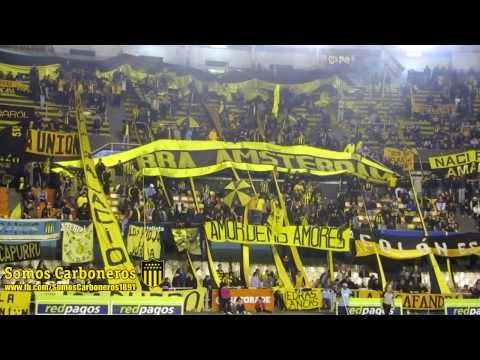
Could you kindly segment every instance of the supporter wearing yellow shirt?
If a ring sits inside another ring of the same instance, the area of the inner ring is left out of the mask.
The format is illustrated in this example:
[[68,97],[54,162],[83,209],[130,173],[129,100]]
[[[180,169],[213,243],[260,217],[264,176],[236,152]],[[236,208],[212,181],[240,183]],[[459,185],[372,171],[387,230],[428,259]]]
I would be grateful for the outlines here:
[[82,195],[78,197],[76,201],[77,207],[77,208],[81,208],[84,204],[88,202],[87,196],[86,195]]
[[209,133],[208,135],[208,139],[211,141],[218,141],[219,138],[216,129],[212,129]]
[[135,106],[132,111],[132,115],[135,122],[137,122],[139,117],[140,111],[138,107],[139,106]]
[[58,84],[57,88],[58,92],[62,92],[62,93],[64,92],[65,80],[61,79],[59,79],[58,82]]
[[257,201],[258,203],[257,197],[253,196],[250,200],[247,206],[248,208],[248,210],[256,210],[257,208]]
[[82,82],[78,82],[77,86],[77,90],[80,95],[83,94],[83,86]]
[[265,211],[265,207],[266,203],[264,198],[262,197],[260,197],[257,202],[256,205],[256,210],[263,212]]

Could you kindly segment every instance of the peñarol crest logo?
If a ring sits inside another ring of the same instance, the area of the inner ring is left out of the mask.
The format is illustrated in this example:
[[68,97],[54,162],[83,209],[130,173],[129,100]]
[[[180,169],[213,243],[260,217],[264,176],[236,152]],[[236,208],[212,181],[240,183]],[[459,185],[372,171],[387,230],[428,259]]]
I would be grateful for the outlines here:
[[150,288],[159,287],[164,277],[164,261],[157,261],[154,260],[150,261],[142,261],[142,279],[143,283],[150,287]]

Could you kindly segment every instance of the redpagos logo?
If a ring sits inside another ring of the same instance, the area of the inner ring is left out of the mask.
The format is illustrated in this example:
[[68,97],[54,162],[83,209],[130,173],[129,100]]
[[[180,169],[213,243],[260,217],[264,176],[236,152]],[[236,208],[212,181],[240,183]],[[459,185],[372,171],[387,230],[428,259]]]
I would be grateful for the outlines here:
[[97,304],[93,305],[79,304],[38,304],[37,309],[37,315],[108,315],[109,311],[109,304]]
[[119,304],[117,305],[112,305],[112,315],[182,315],[182,305],[123,305]]
[[[355,307],[349,306],[348,309],[348,314],[351,315],[384,315],[384,312],[383,308],[379,307],[369,307],[365,306],[361,307]],[[390,315],[401,315],[400,308],[396,307],[392,307],[390,310]]]
[[465,315],[463,316],[470,315],[480,315],[480,307],[447,307],[447,314],[450,315]]

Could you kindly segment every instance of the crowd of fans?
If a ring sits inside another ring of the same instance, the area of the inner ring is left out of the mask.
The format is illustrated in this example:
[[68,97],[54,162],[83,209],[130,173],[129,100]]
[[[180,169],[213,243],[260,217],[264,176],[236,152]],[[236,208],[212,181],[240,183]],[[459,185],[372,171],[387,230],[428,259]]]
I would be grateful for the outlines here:
[[[113,188],[121,195],[119,209],[123,231],[125,235],[129,224],[146,222],[152,224],[171,222],[180,225],[198,224],[208,220],[231,220],[242,221],[245,214],[251,224],[267,224],[273,209],[284,205],[291,225],[350,226],[355,229],[423,229],[410,184],[401,182],[395,189],[374,187],[354,177],[345,179],[347,183],[333,200],[328,198],[322,189],[322,184],[294,173],[283,175],[279,182],[283,198],[279,198],[272,175],[259,182],[248,203],[242,204],[238,199],[231,204],[225,202],[225,190],[205,181],[199,181],[197,194],[198,210],[192,191],[185,180],[164,179],[165,186],[157,179],[149,179],[144,183],[134,180],[135,171],[129,163],[120,163],[109,171],[100,160],[95,169],[107,196]],[[135,91],[137,84],[146,105],[134,106],[133,121],[151,126],[158,119],[175,118],[181,101],[190,96],[189,101],[208,101],[208,91],[199,95],[193,83],[187,95],[168,88],[168,81],[160,77],[150,76],[136,84],[119,70],[113,73],[111,80],[101,79],[92,72],[61,69],[55,81],[48,76],[40,80],[35,70],[26,78],[0,73],[0,78],[22,81],[30,80],[32,96],[44,107],[48,100],[72,108],[73,91],[78,90],[86,107],[94,107],[97,114],[105,114],[107,103],[114,106],[120,105],[129,91]],[[332,134],[332,111],[327,107],[317,107],[311,97],[298,95],[284,91],[280,103],[280,115],[276,118],[271,115],[272,99],[266,100],[259,96],[247,102],[240,93],[233,100],[244,112],[239,114],[229,110],[222,98],[219,113],[224,141],[264,141],[284,145],[307,144],[341,151],[342,145]],[[480,141],[480,122],[472,120],[471,99],[476,94],[476,84],[469,75],[435,72],[425,70],[423,80],[410,80],[413,86],[445,91],[443,102],[448,103],[453,99],[455,110],[453,114],[435,115],[420,114],[419,120],[431,122],[434,126],[434,135],[427,138],[423,137],[419,126],[404,129],[404,138],[414,141],[418,147],[447,149],[478,148]],[[58,218],[64,220],[90,220],[90,214],[85,181],[81,175],[73,178],[51,172],[51,159],[29,164],[17,178],[15,186],[22,197],[22,218]],[[467,182],[464,178],[441,179],[431,176],[424,180],[421,201],[421,210],[428,231],[456,232],[460,230],[458,216],[468,216],[474,219],[480,230],[480,190],[477,182]],[[338,294],[345,285],[350,289],[364,288],[380,290],[378,278],[363,269],[356,284],[347,270],[341,267],[334,282],[330,281],[327,273],[321,275],[315,286],[323,288],[327,297],[331,296],[330,291]],[[212,123],[190,126],[186,122],[178,126],[158,126],[154,138],[161,138],[194,140],[199,139],[220,140],[220,135]],[[368,137],[399,142],[399,126],[392,122],[387,126],[373,109],[370,113]],[[403,269],[399,280],[394,283],[394,290],[405,292],[420,292],[429,290],[420,280],[418,267],[411,270]],[[162,289],[195,287],[195,275],[179,269],[171,280],[166,278],[161,285]],[[279,284],[276,273],[267,270],[263,274],[257,268],[250,279],[251,287],[270,288]],[[65,111],[63,123],[50,127],[38,112],[30,128],[71,130],[76,124],[69,111]],[[243,285],[238,273],[217,269],[224,287],[239,287]],[[314,129],[310,128],[306,116],[295,116],[293,109],[303,105],[318,118]],[[299,281],[287,257],[284,262],[293,282]],[[214,285],[208,275],[203,280],[203,285],[209,289]],[[377,156],[365,145],[361,153],[373,157]],[[125,134],[131,125],[125,120]],[[356,131],[355,140],[362,139]],[[448,79],[446,91],[444,76]],[[242,312],[241,299],[238,305]]]
[[[29,85],[29,91],[17,95],[29,96],[40,105],[40,111],[35,111],[33,116],[28,125],[30,129],[57,131],[71,131],[75,128],[76,124],[74,109],[74,92],[77,91],[80,95],[85,107],[94,112],[93,123],[94,131],[98,133],[102,126],[105,119],[107,99],[111,97],[112,91],[107,87],[106,83],[93,72],[80,69],[64,67],[62,66],[56,70],[55,76],[46,75],[40,79],[38,69],[33,66],[29,74],[18,73],[14,76],[12,72],[5,74],[0,71],[0,79],[19,81],[23,82]],[[47,102],[53,103],[56,107],[60,108],[61,116],[49,118]],[[109,101],[113,104],[113,100]]]

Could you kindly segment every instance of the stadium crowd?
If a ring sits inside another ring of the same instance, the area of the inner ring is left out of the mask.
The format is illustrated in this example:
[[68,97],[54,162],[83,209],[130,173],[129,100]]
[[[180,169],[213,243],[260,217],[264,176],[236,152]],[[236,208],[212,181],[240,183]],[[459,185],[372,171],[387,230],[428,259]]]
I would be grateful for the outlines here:
[[[135,181],[132,165],[120,163],[110,172],[100,160],[95,169],[107,195],[113,190],[124,196],[119,207],[124,234],[131,223],[161,224],[167,222],[186,225],[211,220],[242,220],[247,212],[250,223],[266,224],[273,208],[281,205],[272,176],[261,180],[247,205],[235,200],[230,206],[225,201],[225,190],[205,182],[197,193],[200,210],[196,209],[192,191],[184,180],[165,179],[165,187],[158,179],[148,180],[146,188],[141,181]],[[291,172],[281,177],[280,186],[290,223],[332,226],[349,226],[362,229],[423,229],[409,182],[402,182],[394,189],[375,187],[354,177],[342,179],[347,183],[334,199],[329,199],[323,192],[321,183]],[[247,109],[242,115],[235,115],[223,106],[219,114],[226,141],[264,141],[284,145],[307,144],[340,151],[344,145],[332,133],[332,112],[315,105],[311,99],[284,91],[280,104],[280,117],[276,119],[270,115],[272,100],[265,100],[259,97],[247,102],[240,94],[235,99],[239,107]],[[477,95],[478,74],[465,74],[435,69],[431,72],[426,69],[421,80],[417,80],[413,74],[409,80],[414,92],[426,88],[445,92],[443,103],[455,102],[454,114],[435,116],[420,114],[416,119],[432,123],[434,127],[433,136],[423,137],[419,126],[403,129],[405,139],[413,140],[418,148],[452,149],[469,148],[478,149],[480,142],[480,122],[473,118],[472,97]],[[55,217],[64,220],[90,220],[90,214],[84,177],[72,177],[51,173],[51,159],[29,164],[17,178],[14,185],[22,197],[22,218],[26,219]],[[73,90],[78,91],[87,107],[94,107],[97,114],[105,114],[107,105],[120,106],[127,93],[137,85],[120,71],[114,72],[111,80],[102,79],[93,73],[74,69],[68,71],[60,70],[58,78],[54,80],[48,76],[40,80],[34,69],[30,75],[32,95],[42,108],[50,101],[72,108]],[[480,190],[478,182],[466,181],[462,178],[444,179],[429,176],[424,181],[420,208],[428,230],[450,232],[461,231],[457,216],[468,216],[474,218],[480,230]],[[174,118],[183,98],[177,92],[169,90],[167,81],[159,77],[148,77],[138,85],[148,106],[135,107],[134,122],[150,124],[160,118]],[[378,278],[362,269],[359,283],[352,282],[351,271],[341,267],[333,284],[328,279],[328,274],[322,274],[314,286],[340,293],[345,283],[349,289],[364,288],[379,290]],[[202,124],[197,127],[183,126],[158,126],[154,138],[221,140],[213,124]],[[393,288],[406,292],[428,291],[419,274],[418,268],[403,270]],[[37,113],[29,128],[69,131],[75,127],[75,117],[65,110],[63,123],[50,125]],[[250,280],[253,287],[272,287],[279,284],[275,272],[256,269]],[[165,278],[161,288],[194,287],[194,275],[178,269],[171,282]],[[313,130],[303,115],[296,118],[290,115],[294,107],[304,105],[318,116],[319,121]],[[231,271],[225,273],[219,269],[224,287],[243,286],[239,276]],[[379,120],[373,120],[374,125],[368,136],[373,139],[382,133]],[[394,142],[399,141],[398,128],[393,124],[388,135]],[[29,79],[0,73],[0,78],[23,81]],[[379,155],[364,145],[362,153],[375,158]],[[191,85],[191,102],[202,96]],[[213,286],[210,277],[204,277],[203,284],[208,288]],[[478,281],[470,291],[476,297],[480,286]],[[296,274],[291,270],[292,281],[297,281]],[[259,119],[265,119],[263,131]],[[101,129],[101,122],[95,124],[95,129]],[[433,104],[432,98],[426,102]]]

